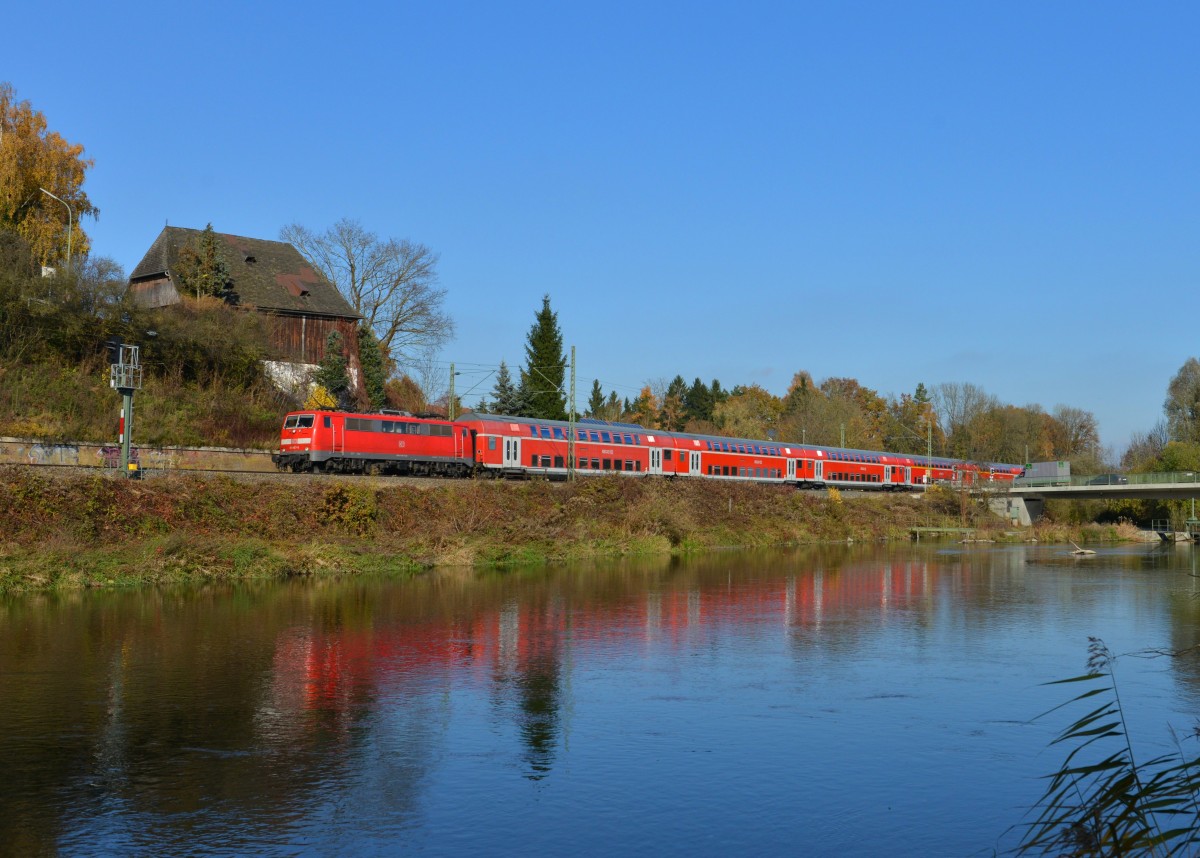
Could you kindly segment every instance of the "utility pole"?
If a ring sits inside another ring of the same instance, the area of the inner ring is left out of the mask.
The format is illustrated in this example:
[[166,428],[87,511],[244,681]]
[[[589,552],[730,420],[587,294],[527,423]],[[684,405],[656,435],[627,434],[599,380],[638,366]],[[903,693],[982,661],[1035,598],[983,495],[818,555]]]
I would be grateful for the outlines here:
[[451,361],[450,366],[449,395],[448,406],[448,419],[452,421],[455,417],[455,365]]
[[576,476],[575,472],[576,460],[575,456],[576,432],[576,355],[575,346],[571,346],[570,399],[568,410],[568,479],[573,481]]
[[931,420],[927,420],[927,473],[925,483],[925,491],[928,491],[931,480],[932,468],[932,424]]

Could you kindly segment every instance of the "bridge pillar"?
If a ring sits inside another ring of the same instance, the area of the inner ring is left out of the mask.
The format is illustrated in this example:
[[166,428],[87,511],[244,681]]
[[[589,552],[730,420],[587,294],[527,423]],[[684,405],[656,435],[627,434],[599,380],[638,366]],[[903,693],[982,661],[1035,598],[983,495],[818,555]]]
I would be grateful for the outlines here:
[[990,499],[989,504],[991,511],[1015,525],[1028,526],[1042,517],[1044,513],[1044,498],[1032,498],[1003,496]]

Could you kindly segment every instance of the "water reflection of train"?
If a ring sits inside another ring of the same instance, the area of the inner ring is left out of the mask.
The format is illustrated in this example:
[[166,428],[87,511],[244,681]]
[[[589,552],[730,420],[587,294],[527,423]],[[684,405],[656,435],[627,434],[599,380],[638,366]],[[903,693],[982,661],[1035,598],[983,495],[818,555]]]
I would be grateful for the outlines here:
[[378,615],[358,628],[341,625],[326,631],[292,628],[278,636],[274,661],[275,711],[348,711],[365,697],[388,695],[407,702],[425,692],[442,700],[450,686],[466,684],[484,688],[519,725],[530,776],[540,776],[553,761],[568,665],[586,660],[624,659],[648,646],[687,649],[719,635],[767,629],[817,631],[828,618],[838,618],[840,633],[853,633],[855,616],[864,616],[864,629],[876,627],[879,614],[908,609],[928,598],[948,569],[917,561],[839,566],[792,574],[750,572],[744,576],[691,571],[704,564],[687,564],[679,577],[652,584],[633,575],[613,590],[611,576],[599,593],[586,578],[547,575],[546,588],[540,591],[523,581],[525,598],[514,602],[500,592],[487,596],[487,585],[466,583],[460,612],[453,597],[441,592],[422,608],[379,605]]
[[1010,482],[1022,471],[1021,466],[902,454],[645,429],[639,425],[584,419],[574,423],[468,412],[455,421],[401,413],[353,414],[338,412],[293,412],[285,417],[278,450],[271,458],[284,471],[448,476],[565,477],[602,475],[687,477],[721,481],[747,481],[815,487],[885,490],[907,490],[930,483],[973,484],[981,481]]

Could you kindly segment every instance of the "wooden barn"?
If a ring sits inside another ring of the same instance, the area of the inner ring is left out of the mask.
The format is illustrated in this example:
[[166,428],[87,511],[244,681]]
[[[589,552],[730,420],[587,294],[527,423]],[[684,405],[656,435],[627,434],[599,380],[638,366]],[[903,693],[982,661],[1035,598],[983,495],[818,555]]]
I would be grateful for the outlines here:
[[[361,317],[331,283],[312,267],[290,243],[215,233],[230,275],[231,287],[227,300],[230,304],[270,316],[270,352],[276,362],[314,366],[323,359],[328,335],[335,330],[341,333],[347,348],[352,380],[359,380],[356,327]],[[164,307],[180,302],[179,278],[175,273],[181,249],[198,247],[203,230],[166,226],[130,275],[130,289],[136,301],[147,307]]]

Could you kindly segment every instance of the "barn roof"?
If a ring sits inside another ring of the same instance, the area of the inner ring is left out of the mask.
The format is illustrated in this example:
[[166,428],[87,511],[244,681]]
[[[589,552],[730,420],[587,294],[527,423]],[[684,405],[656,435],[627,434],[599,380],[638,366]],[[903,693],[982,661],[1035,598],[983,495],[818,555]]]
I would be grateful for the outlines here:
[[[268,310],[308,315],[330,316],[357,319],[361,317],[331,283],[311,266],[293,245],[283,242],[216,233],[222,248],[238,303]],[[181,249],[198,241],[203,230],[169,226],[164,228],[130,276],[132,284],[171,275]]]

